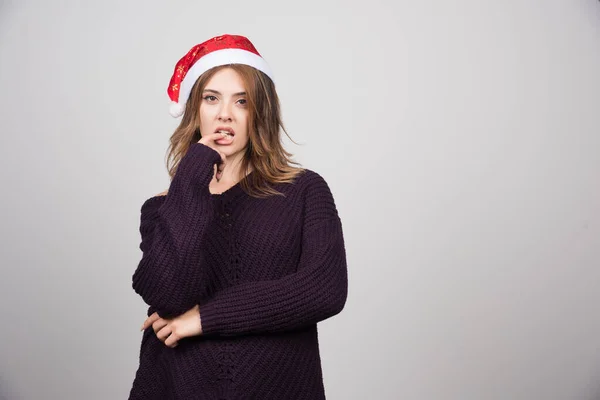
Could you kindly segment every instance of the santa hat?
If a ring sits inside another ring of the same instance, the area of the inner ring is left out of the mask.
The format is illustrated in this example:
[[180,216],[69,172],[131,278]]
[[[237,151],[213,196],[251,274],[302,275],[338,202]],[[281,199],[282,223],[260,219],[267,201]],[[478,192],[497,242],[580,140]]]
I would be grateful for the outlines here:
[[225,34],[210,39],[193,47],[176,65],[167,91],[171,101],[170,113],[174,118],[182,115],[185,109],[185,105],[190,94],[192,88],[199,76],[213,67],[229,64],[243,64],[251,66],[263,72],[273,80],[273,74],[266,62],[258,52],[248,38],[242,36]]

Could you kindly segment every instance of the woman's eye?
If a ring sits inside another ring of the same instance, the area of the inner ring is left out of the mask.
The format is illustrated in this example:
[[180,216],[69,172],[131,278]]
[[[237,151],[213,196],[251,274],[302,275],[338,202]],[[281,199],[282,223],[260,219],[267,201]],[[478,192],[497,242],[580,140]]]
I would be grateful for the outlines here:
[[[212,95],[208,95],[202,98],[206,99],[204,100],[211,101],[215,101],[218,99],[214,96]],[[241,102],[242,105],[246,105],[247,104],[247,100],[245,99],[239,99],[238,102]]]

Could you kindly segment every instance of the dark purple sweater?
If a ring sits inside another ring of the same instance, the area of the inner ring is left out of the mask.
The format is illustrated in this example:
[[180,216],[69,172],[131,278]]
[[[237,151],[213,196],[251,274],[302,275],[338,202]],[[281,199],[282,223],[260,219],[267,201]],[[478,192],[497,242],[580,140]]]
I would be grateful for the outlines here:
[[171,349],[157,339],[151,326],[143,332],[139,357],[139,365],[128,399],[160,400],[173,399],[191,400],[202,399],[316,400],[325,398],[316,323],[339,313],[345,305],[348,290],[346,256],[341,222],[329,186],[319,174],[306,168],[292,184],[274,184],[274,188],[286,195],[257,199],[246,194],[239,183],[221,194],[211,194],[208,189],[219,154],[211,148],[195,142],[182,159],[166,196],[149,197],[142,205],[140,228],[142,257],[133,275],[133,288],[149,306],[148,316],[156,310],[161,317],[174,317],[199,304],[203,335],[181,339],[177,347]]

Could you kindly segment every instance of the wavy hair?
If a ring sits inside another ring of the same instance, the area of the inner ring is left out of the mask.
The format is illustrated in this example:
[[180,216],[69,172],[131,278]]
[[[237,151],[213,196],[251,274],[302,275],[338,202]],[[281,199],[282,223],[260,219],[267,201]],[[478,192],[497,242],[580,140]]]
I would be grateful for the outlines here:
[[[189,96],[181,122],[170,138],[170,144],[167,150],[167,168],[172,179],[182,158],[191,146],[201,139],[199,111],[203,92],[209,80],[215,73],[224,68],[231,68],[239,74],[244,84],[247,95],[248,115],[248,141],[240,167],[239,182],[245,192],[254,197],[266,197],[270,195],[283,195],[269,185],[279,183],[291,183],[304,170],[298,162],[292,160],[293,154],[285,150],[281,141],[280,129],[295,143],[286,131],[281,118],[280,104],[274,83],[266,74],[252,67],[241,64],[229,64],[215,67],[203,73],[196,81]],[[255,169],[253,173],[246,177],[251,167]]]

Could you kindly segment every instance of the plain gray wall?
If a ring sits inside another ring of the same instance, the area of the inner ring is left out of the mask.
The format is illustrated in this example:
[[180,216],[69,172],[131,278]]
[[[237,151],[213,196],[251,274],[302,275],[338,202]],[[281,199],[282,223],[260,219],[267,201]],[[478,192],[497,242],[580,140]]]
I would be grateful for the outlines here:
[[344,224],[351,286],[345,310],[319,326],[326,391],[329,399],[528,400],[600,399],[600,2],[559,0],[302,2],[294,4],[271,0],[237,1],[157,1],[111,2],[0,2],[0,52],[2,273],[0,281],[0,399],[125,399],[135,374],[146,306],[131,288],[131,276],[139,260],[139,209],[143,201],[169,185],[163,158],[176,121],[169,116],[166,88],[175,64],[192,46],[220,33],[246,34],[274,70],[287,130],[301,146],[285,141],[300,163],[322,174],[331,186]]

